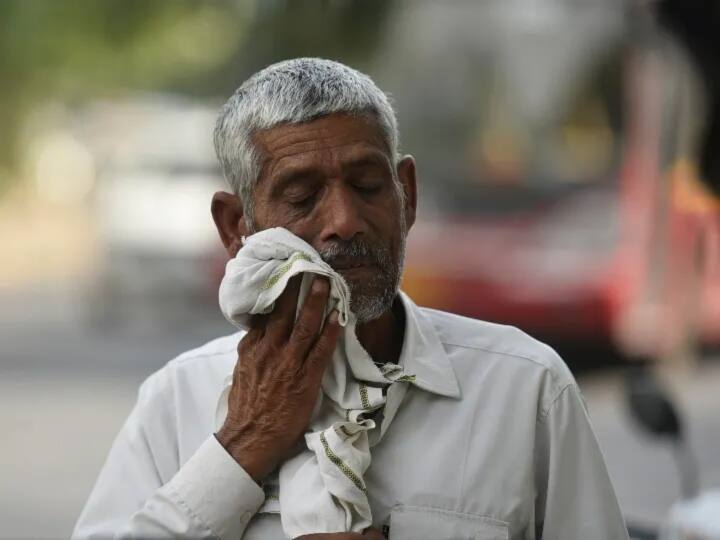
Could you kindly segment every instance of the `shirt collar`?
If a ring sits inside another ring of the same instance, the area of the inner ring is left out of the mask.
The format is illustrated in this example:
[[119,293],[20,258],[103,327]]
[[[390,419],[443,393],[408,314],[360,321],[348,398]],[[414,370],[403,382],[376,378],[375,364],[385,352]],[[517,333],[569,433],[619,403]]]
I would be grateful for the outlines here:
[[404,340],[399,362],[406,373],[415,375],[415,385],[427,391],[449,397],[460,398],[461,394],[457,379],[449,358],[439,338],[437,331],[430,320],[404,292],[398,291],[405,311],[406,320]]
[[[400,357],[398,364],[402,366],[406,373],[415,375],[414,385],[424,390],[437,394],[454,398],[461,398],[461,393],[457,379],[449,358],[439,338],[437,331],[428,318],[421,312],[419,307],[402,291],[398,292],[405,311],[405,328],[404,339]],[[226,390],[229,391],[233,375],[232,370],[227,376],[225,382]]]

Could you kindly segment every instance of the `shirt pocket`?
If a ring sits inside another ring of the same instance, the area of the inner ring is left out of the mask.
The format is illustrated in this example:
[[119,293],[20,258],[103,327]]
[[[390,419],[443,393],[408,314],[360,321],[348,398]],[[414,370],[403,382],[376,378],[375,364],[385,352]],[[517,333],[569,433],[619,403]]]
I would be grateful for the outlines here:
[[431,507],[398,505],[394,507],[391,513],[389,535],[389,540],[509,540],[508,523],[492,518],[450,511]]

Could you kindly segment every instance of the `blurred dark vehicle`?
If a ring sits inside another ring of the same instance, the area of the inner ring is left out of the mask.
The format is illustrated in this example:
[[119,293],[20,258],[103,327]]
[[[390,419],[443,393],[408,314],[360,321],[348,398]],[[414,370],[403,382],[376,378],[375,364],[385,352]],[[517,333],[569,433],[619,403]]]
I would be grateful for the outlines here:
[[703,96],[705,103],[704,121],[697,147],[698,158],[700,166],[701,178],[720,197],[720,4],[715,0],[658,0],[656,8],[658,17],[662,24],[669,29],[689,53],[703,86]]
[[[720,204],[699,183],[691,153],[698,113],[697,84],[682,52],[647,19],[629,17],[624,3],[571,5],[535,12],[525,2],[504,6],[492,3],[455,9],[453,39],[462,45],[446,46],[425,33],[417,55],[443,66],[438,73],[428,70],[443,83],[395,89],[399,110],[415,99],[416,112],[403,127],[406,144],[419,158],[424,202],[419,223],[410,235],[404,288],[421,304],[502,323],[513,324],[563,350],[604,351],[611,349],[631,357],[656,358],[690,354],[701,343],[720,345]],[[442,89],[452,102],[442,108],[429,105]],[[565,358],[575,368],[590,360],[590,353]],[[423,5],[412,21],[416,24],[433,8]],[[450,65],[460,66],[458,73],[451,73]]]

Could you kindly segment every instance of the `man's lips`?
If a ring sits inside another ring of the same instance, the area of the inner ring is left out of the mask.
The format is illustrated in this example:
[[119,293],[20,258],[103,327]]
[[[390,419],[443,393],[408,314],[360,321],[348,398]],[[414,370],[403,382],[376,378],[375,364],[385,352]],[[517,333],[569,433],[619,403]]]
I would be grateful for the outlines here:
[[340,272],[364,268],[371,266],[371,262],[365,259],[345,259],[341,260],[335,260],[329,263],[332,268],[337,271]]

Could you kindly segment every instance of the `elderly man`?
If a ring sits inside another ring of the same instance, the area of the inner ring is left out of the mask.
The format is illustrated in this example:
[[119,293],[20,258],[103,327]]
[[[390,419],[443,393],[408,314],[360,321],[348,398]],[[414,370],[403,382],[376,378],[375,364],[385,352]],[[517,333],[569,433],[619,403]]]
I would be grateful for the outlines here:
[[[318,59],[295,59],[270,66],[247,80],[223,107],[214,133],[217,154],[234,193],[216,193],[211,212],[228,253],[249,279],[277,257],[284,261],[259,291],[280,287],[265,311],[249,311],[248,330],[212,341],[173,360],[142,384],[137,404],[117,438],[75,530],[74,537],[206,537],[260,539],[286,538],[503,539],[602,540],[627,538],[623,520],[576,383],[561,359],[549,348],[516,329],[418,307],[399,289],[406,236],[415,220],[417,198],[416,167],[412,156],[399,156],[396,118],[387,98],[368,77],[339,63]],[[331,415],[352,384],[359,384],[363,404],[313,433],[326,403]],[[304,257],[291,257],[273,242],[281,237],[306,250]],[[246,300],[247,289],[221,289],[221,301]],[[365,356],[378,378],[358,376],[358,358]],[[308,270],[282,282],[282,274],[302,259]],[[343,286],[349,291],[349,309],[342,320]],[[332,398],[332,384],[339,385],[338,397]]]

